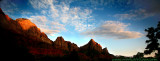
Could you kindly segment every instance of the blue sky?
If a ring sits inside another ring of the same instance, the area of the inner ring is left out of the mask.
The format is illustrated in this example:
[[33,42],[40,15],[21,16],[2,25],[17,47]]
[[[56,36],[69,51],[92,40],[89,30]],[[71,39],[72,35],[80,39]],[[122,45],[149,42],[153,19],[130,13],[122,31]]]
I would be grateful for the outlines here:
[[160,1],[156,0],[148,0],[144,1],[140,0],[3,0],[0,2],[0,6],[4,12],[12,18],[14,19],[19,18],[28,18],[40,28],[43,33],[44,31],[53,42],[58,36],[63,36],[63,37],[66,41],[70,41],[77,44],[78,46],[82,46],[89,42],[90,39],[92,38],[97,42],[102,45],[103,48],[107,47],[110,53],[116,55],[132,56],[138,52],[143,52],[146,46],[145,41],[148,39],[144,36],[147,34],[143,30],[149,27],[155,27],[158,22],[160,18]]

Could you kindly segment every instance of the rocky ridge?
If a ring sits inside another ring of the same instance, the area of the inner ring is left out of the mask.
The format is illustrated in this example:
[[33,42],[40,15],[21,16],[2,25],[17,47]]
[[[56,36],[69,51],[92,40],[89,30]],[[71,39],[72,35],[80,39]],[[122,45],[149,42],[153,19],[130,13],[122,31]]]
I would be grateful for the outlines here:
[[[2,50],[6,50],[5,48],[11,48],[4,52],[6,52],[6,53],[10,51],[10,49],[16,51],[14,52],[7,53],[10,55],[14,55],[13,53],[14,53],[21,56],[17,56],[19,57],[23,57],[24,58],[19,52],[25,53],[29,53],[33,55],[34,55],[35,59],[38,60],[44,56],[52,56],[57,57],[62,56],[60,57],[67,56],[77,55],[80,56],[82,57],[79,59],[90,60],[92,54],[93,55],[96,51],[96,54],[98,51],[98,56],[106,58],[111,58],[107,49],[107,48],[102,49],[102,46],[96,42],[92,39],[85,45],[81,47],[79,47],[75,44],[64,40],[63,37],[57,37],[57,38],[54,42],[50,40],[44,32],[41,32],[39,28],[33,23],[28,19],[23,18],[19,18],[15,20],[11,19],[7,14],[6,16],[0,8],[0,31],[2,35],[0,36],[2,40],[6,40],[1,43],[6,44],[4,49]],[[27,49],[27,51],[26,52],[20,51],[24,49],[15,49],[20,47],[23,47]],[[74,53],[76,52],[71,53],[73,51],[79,52],[77,53],[79,54]],[[66,53],[65,51],[71,52],[70,53]],[[15,56],[14,59],[19,59]],[[95,52],[91,52],[93,51],[95,51]],[[87,55],[90,54],[91,53],[91,55]]]
[[74,51],[72,50],[78,51],[78,46],[75,44],[68,41],[65,41],[61,35],[60,37],[56,37],[58,38],[54,41],[55,48],[57,48],[68,51]]
[[102,52],[102,46],[96,42],[92,39],[87,43],[87,44],[79,48],[84,51],[86,50],[87,51],[92,50],[96,51],[100,53]]

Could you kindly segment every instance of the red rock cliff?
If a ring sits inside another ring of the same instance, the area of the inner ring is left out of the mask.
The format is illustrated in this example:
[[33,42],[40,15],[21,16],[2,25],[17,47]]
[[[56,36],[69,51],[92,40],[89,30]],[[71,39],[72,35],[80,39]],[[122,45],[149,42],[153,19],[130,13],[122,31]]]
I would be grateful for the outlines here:
[[55,48],[64,50],[69,51],[77,50],[76,51],[78,50],[78,46],[75,44],[68,41],[66,41],[62,38],[64,37],[59,36],[61,37],[57,37],[57,38],[54,42],[54,44]]
[[79,48],[82,50],[92,50],[96,51],[100,53],[102,52],[102,46],[96,42],[92,39],[87,43],[87,44]]
[[28,19],[23,18],[15,19],[17,20],[12,20],[9,16],[4,14],[2,10],[0,8],[0,27],[4,29],[12,32],[18,34],[25,36],[23,37],[32,38],[33,39],[34,37],[35,41],[41,41],[47,43],[52,44],[52,41],[44,34],[46,33],[41,32],[39,28],[33,23]]

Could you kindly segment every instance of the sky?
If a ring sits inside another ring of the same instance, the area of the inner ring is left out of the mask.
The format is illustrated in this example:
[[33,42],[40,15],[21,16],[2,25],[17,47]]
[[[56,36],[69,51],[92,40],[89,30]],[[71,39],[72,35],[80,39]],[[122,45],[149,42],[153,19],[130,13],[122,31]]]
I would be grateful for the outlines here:
[[144,30],[150,27],[156,27],[156,26],[160,20],[160,0],[144,0],[146,1],[140,0],[0,0],[0,8],[8,15],[13,19],[22,18],[26,18],[31,20],[31,22],[35,23],[41,30],[41,31],[46,33],[49,38],[53,41],[59,36],[62,36],[66,41],[70,41],[73,43],[77,44],[79,47],[84,45],[88,43],[90,39],[93,39],[102,46],[102,48],[108,47],[107,48],[109,52],[110,53],[115,55],[132,56],[138,53],[139,52],[144,52],[145,48],[147,45],[145,42],[148,38],[144,36],[147,34]]

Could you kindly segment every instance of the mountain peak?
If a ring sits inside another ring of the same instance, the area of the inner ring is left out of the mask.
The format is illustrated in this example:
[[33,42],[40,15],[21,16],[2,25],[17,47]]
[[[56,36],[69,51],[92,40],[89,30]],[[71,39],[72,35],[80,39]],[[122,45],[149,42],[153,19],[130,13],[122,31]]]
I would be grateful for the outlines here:
[[58,38],[54,41],[65,41],[63,37],[61,36],[57,37]]
[[96,42],[92,39],[87,43],[87,44],[81,47],[80,46],[81,50],[86,51],[91,50],[98,51],[100,54],[102,51],[102,46]]
[[88,42],[91,43],[97,43],[92,39]]
[[78,50],[78,46],[75,44],[68,41],[65,41],[62,36],[61,36],[57,37],[57,38],[54,42],[55,48],[56,48],[68,51],[73,51],[73,50],[77,51]]

